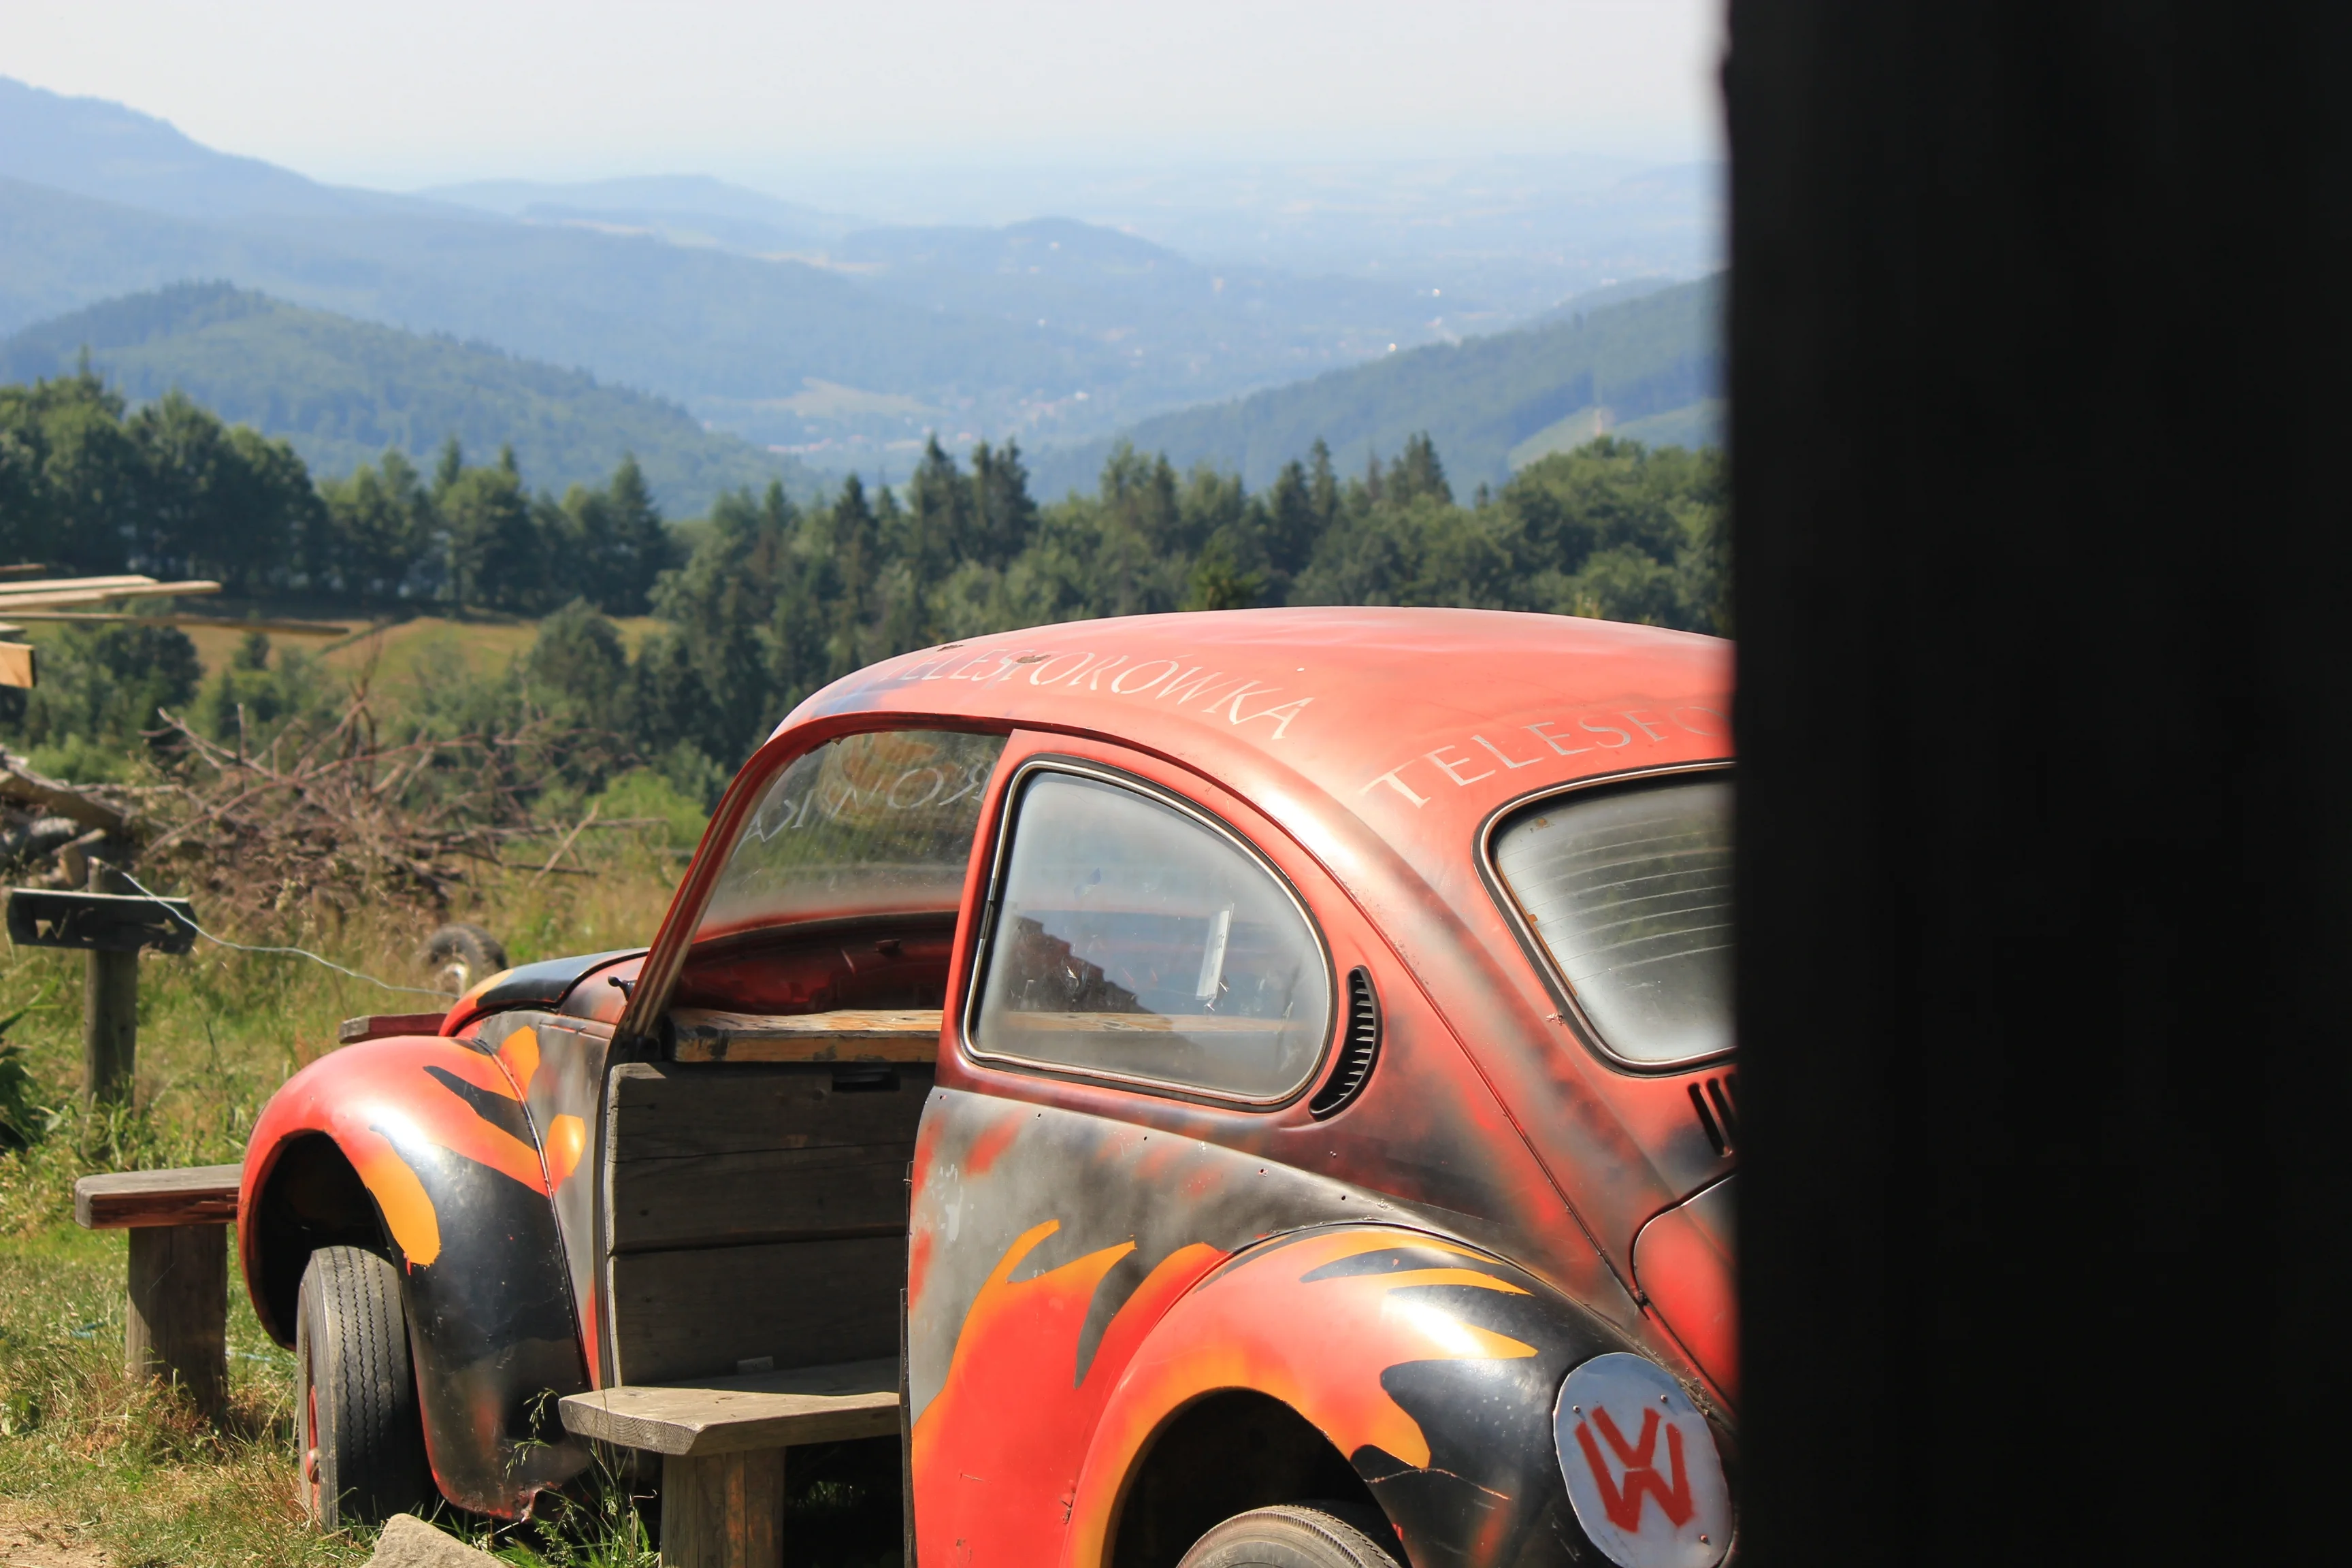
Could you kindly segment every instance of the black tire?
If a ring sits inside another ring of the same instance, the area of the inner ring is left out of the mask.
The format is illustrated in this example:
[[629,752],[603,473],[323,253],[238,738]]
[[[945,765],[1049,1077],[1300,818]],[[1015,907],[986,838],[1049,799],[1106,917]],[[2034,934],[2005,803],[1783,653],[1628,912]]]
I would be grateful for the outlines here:
[[1230,1518],[1206,1532],[1184,1555],[1179,1568],[1404,1568],[1392,1527],[1368,1510],[1335,1501],[1265,1507]]
[[468,922],[457,922],[439,927],[426,940],[418,955],[435,986],[460,994],[486,977],[509,967],[506,951],[498,939],[483,927]]
[[298,1308],[296,1434],[299,1498],[311,1520],[325,1530],[380,1521],[397,1512],[422,1510],[436,1498],[425,1453],[399,1277],[393,1265],[374,1254],[350,1247],[330,1247],[313,1253],[300,1284]]

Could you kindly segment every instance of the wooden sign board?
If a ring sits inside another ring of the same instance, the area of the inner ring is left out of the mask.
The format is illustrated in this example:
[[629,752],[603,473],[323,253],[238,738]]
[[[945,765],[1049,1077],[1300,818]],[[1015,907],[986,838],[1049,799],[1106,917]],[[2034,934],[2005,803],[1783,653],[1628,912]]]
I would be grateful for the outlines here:
[[29,689],[36,686],[36,649],[32,645],[0,642],[0,685]]
[[135,952],[145,949],[182,955],[192,949],[195,934],[193,910],[186,900],[92,893],[84,891],[19,888],[8,889],[5,921],[10,942],[18,946],[59,947],[113,952]]

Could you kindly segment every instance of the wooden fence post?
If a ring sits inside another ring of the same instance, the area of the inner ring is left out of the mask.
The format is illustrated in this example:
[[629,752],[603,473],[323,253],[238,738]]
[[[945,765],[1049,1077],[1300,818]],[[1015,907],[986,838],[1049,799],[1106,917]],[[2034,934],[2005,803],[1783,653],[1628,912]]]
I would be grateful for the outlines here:
[[84,1033],[85,1102],[95,1107],[130,1104],[135,1079],[139,952],[145,948],[184,955],[193,946],[194,916],[186,900],[140,894],[125,877],[102,865],[92,864],[87,891],[16,888],[6,891],[5,923],[9,942],[17,946],[70,948],[87,951]]
[[[87,954],[84,1043],[86,1102],[93,1106],[128,1106],[133,1098],[135,1077],[139,952],[94,949]],[[127,879],[94,859],[88,873],[88,890],[102,893],[131,894],[134,891]]]

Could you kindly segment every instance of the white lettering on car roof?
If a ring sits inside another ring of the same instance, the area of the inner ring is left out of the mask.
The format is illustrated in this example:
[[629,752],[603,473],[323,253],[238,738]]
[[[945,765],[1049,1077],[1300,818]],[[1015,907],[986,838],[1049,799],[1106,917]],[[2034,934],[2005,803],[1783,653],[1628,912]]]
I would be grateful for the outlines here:
[[1204,699],[1207,705],[1194,710],[1201,718],[1223,716],[1234,727],[1264,720],[1273,723],[1270,740],[1285,739],[1291,724],[1315,700],[1311,695],[1283,698],[1286,689],[1263,683],[1251,677],[1187,664],[1182,658],[1158,657],[1130,665],[1128,654],[1098,656],[1089,651],[1048,654],[1015,648],[975,650],[958,648],[910,666],[891,677],[891,684],[957,679],[995,686],[1024,679],[1031,686],[1079,689],[1122,698],[1147,698],[1181,706]]
[[[1530,732],[1560,757],[1598,751],[1617,751],[1634,746],[1637,732],[1652,746],[1679,739],[1675,731],[1707,739],[1728,735],[1728,718],[1716,707],[1680,703],[1662,708],[1617,709],[1496,729],[1496,733],[1518,746],[1514,731]],[[1486,734],[1475,732],[1425,751],[1370,779],[1356,791],[1360,799],[1384,785],[1419,809],[1433,798],[1415,784],[1432,792],[1443,788],[1439,777],[1461,789],[1545,760],[1542,752],[1520,760]],[[1480,747],[1503,766],[1487,765],[1487,759],[1466,753],[1469,745]],[[1406,769],[1421,769],[1407,781]],[[1621,720],[1622,724],[1596,721]]]

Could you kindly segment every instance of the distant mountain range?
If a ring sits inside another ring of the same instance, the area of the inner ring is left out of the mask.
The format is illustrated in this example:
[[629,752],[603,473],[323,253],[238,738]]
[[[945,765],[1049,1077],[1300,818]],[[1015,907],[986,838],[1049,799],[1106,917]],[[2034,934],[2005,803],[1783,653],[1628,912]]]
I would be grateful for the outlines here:
[[708,176],[678,175],[622,178],[567,184],[509,180],[472,182],[428,189],[421,196],[515,219],[572,224],[609,230],[635,230],[679,243],[766,253],[820,247],[873,225],[866,220],[789,202]]
[[[1260,489],[1320,437],[1343,468],[1360,468],[1369,456],[1391,457],[1416,433],[1430,434],[1457,490],[1506,480],[1518,466],[1609,432],[1666,446],[1719,443],[1723,416],[1719,277],[1675,286],[1625,286],[1598,292],[1541,325],[1386,355],[1378,361],[1234,400],[1145,419],[1118,436],[1144,452],[1164,452],[1181,468],[1203,461]],[[1114,442],[1099,440],[1033,453],[1029,465],[1041,495],[1091,488]]]
[[454,435],[477,462],[510,444],[527,482],[560,493],[572,483],[601,484],[625,453],[635,453],[663,508],[673,517],[699,515],[719,490],[780,479],[801,500],[826,488],[804,465],[703,427],[675,403],[601,384],[585,373],[519,359],[487,346],[422,335],[289,304],[222,283],[181,285],[113,300],[41,323],[0,342],[0,381],[26,382],[72,372],[83,352],[110,383],[133,401],[152,400],[176,387],[225,418],[289,439],[318,477],[339,476],[395,447],[426,468],[443,440]]
[[410,197],[324,184],[257,159],[223,153],[196,142],[165,121],[108,100],[58,95],[0,76],[0,174],[134,207],[210,222],[268,214],[342,215],[416,209],[433,205]]
[[[1465,484],[1606,425],[1670,439],[1705,438],[1716,374],[1712,318],[1656,304],[1633,339],[1608,348],[1603,303],[1662,285],[1654,273],[1709,257],[1713,171],[1573,159],[1432,161],[1425,164],[940,174],[925,200],[938,212],[992,212],[1061,192],[1129,230],[1059,216],[1003,223],[878,225],[845,209],[886,194],[851,176],[808,182],[815,199],[795,202],[695,174],[580,183],[479,182],[404,195],[325,184],[267,163],[219,153],[132,109],[0,80],[0,334],[23,331],[11,363],[55,371],[87,340],[97,363],[136,397],[178,384],[228,414],[291,437],[328,473],[390,444],[417,451],[455,429],[470,447],[512,440],[535,482],[565,483],[635,448],[673,508],[695,508],[718,487],[797,468],[902,479],[929,432],[953,446],[1018,437],[1044,488],[1090,483],[1113,437],[1239,468],[1256,484],[1319,434],[1349,458],[1426,427]],[[1560,307],[1547,279],[1635,279]]]
[[821,447],[836,462],[861,460],[936,426],[945,436],[1082,437],[1164,409],[1310,374],[1459,331],[1465,309],[1403,283],[1297,278],[1265,268],[1213,268],[1118,232],[1058,219],[1000,228],[881,229],[708,179],[629,180],[562,187],[490,183],[408,197],[324,185],[264,163],[218,153],[136,110],[0,80],[0,332],[129,291],[198,278],[220,279],[298,303],[424,332],[446,332],[677,399],[701,418],[764,444]]

